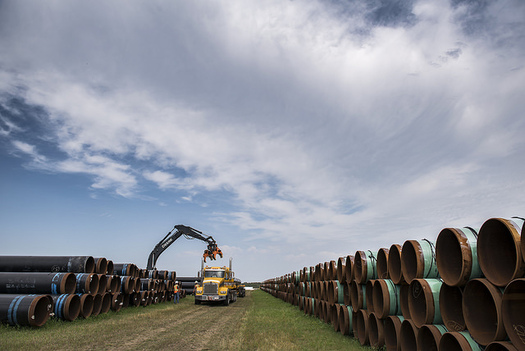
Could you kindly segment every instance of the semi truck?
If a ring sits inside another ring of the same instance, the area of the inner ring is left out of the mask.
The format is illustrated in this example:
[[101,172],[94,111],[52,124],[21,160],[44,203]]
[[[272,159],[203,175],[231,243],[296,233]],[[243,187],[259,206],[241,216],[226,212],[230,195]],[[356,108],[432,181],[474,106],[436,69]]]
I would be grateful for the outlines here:
[[227,305],[237,300],[237,297],[245,297],[245,288],[240,279],[235,278],[234,272],[232,270],[232,261],[230,258],[230,267],[205,266],[207,267],[202,266],[200,275],[202,278],[201,282],[197,285],[195,292],[195,304],[200,304],[204,302],[216,303],[220,303]]

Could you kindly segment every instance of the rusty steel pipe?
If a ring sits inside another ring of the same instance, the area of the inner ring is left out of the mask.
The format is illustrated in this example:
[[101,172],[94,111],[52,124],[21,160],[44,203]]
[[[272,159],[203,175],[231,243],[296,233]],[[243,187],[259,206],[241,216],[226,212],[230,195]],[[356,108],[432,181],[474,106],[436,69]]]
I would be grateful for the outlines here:
[[438,351],[441,338],[444,333],[448,332],[448,329],[443,325],[423,325],[420,329],[417,335],[417,339],[418,351]]
[[497,341],[493,342],[488,345],[487,346],[484,351],[519,351],[511,342],[505,341]]
[[351,306],[351,294],[350,296],[351,283],[349,282],[345,282],[343,285],[344,290],[343,301],[344,299],[344,304],[348,306]]
[[135,287],[136,281],[135,283],[135,278],[131,276],[121,276],[121,292],[126,294],[130,294],[134,292],[135,291]]
[[335,332],[339,332],[339,314],[342,313],[341,310],[341,305],[339,304],[332,304],[334,305],[330,305],[330,320]]
[[459,332],[448,332],[443,335],[440,341],[439,347],[439,351],[482,351],[481,347],[474,341],[468,331],[463,331]]
[[350,294],[351,304],[353,311],[357,313],[360,309],[366,309],[367,304],[366,297],[366,286],[362,284],[358,284],[356,280],[353,280],[350,286]]
[[373,280],[368,280],[365,285],[365,289],[366,301],[367,305],[366,310],[370,313],[374,312],[373,297],[373,289],[375,281],[375,279]]
[[78,317],[80,313],[81,302],[79,296],[75,294],[62,294],[60,295],[51,295],[53,303],[53,312],[55,317],[59,319],[70,321],[74,321]]
[[113,275],[114,268],[114,264],[112,260],[108,260],[107,258],[107,265],[106,274],[109,275]]
[[407,240],[403,245],[401,253],[401,267],[405,281],[409,284],[411,283],[413,279],[420,278],[426,278],[430,279],[439,277],[435,254],[435,248],[434,243],[426,239],[421,240]]
[[369,341],[370,345],[374,348],[379,348],[383,347],[385,343],[384,330],[384,320],[377,317],[375,313],[370,313],[368,322],[369,330]]
[[102,274],[104,274],[104,276],[107,272],[107,259],[103,257],[98,257],[100,258],[94,258],[95,264],[95,269],[93,273]]
[[482,277],[482,273],[479,264],[477,254],[477,232],[474,228],[467,227],[463,228],[445,228],[440,232],[436,241],[436,260],[439,273],[445,284],[452,286],[463,286],[471,279]]
[[357,337],[361,345],[368,345],[369,343],[369,330],[368,315],[369,315],[367,311],[363,309],[360,309],[356,314],[356,321]]
[[402,323],[399,336],[399,342],[402,351],[417,351],[418,347],[417,342],[417,337],[420,328],[411,320],[405,319]]
[[502,316],[505,328],[510,339],[517,349],[521,351],[525,350],[525,278],[513,280],[505,289],[502,298]]
[[439,293],[442,285],[442,281],[437,279],[413,279],[410,285],[410,292],[408,300],[410,315],[416,326],[419,328],[426,324],[442,324],[442,319],[439,304]]
[[450,286],[446,284],[442,284],[439,296],[439,304],[443,322],[449,331],[461,331],[466,329],[466,326],[464,318],[462,305],[463,299],[463,291],[461,287],[455,286]]
[[390,278],[388,270],[388,263],[389,249],[387,248],[381,248],[378,250],[377,257],[377,275],[379,279],[388,279]]
[[78,297],[79,295],[80,301],[80,311],[79,316],[85,318],[87,318],[91,316],[93,309],[94,300],[93,295],[89,294],[77,294]]
[[106,313],[111,309],[112,301],[112,294],[108,293],[105,293],[101,294],[96,294],[101,296],[102,300],[100,313]]
[[401,351],[401,346],[399,342],[399,337],[402,323],[404,320],[404,316],[388,316],[384,321],[384,327],[385,345],[387,351]]
[[[112,293],[111,296],[112,296],[111,305],[111,310],[117,312],[121,310],[124,306],[124,297],[125,295],[121,293]],[[128,302],[129,304],[129,300],[128,298]]]
[[400,300],[401,309],[401,313],[405,319],[411,319],[411,317],[409,307],[409,299],[410,289],[409,285],[400,285],[400,290],[399,294]]
[[115,293],[120,291],[120,277],[111,275],[107,275],[106,278],[106,291],[111,293]]
[[377,253],[372,252],[370,249],[366,251],[357,251],[354,256],[354,270],[355,280],[360,284],[364,284],[368,281],[372,279],[377,279],[376,262]]
[[75,273],[76,283],[76,293],[86,293],[94,295],[98,292],[99,283],[99,279],[97,274],[91,273]]
[[335,261],[333,260],[329,262],[328,261],[328,265],[329,279],[325,279],[328,280],[337,280],[337,266]]
[[355,260],[353,255],[348,255],[347,257],[346,255],[345,268],[345,281],[349,283],[353,281],[355,277],[354,276],[354,262]]
[[93,295],[93,307],[92,311],[91,316],[96,316],[100,314],[102,307],[103,300],[102,299],[102,295],[98,294],[94,294],[96,295]]
[[468,330],[473,339],[478,343],[485,346],[494,341],[506,340],[507,336],[503,321],[502,310],[502,293],[501,289],[492,284],[488,279],[477,278],[468,282],[463,292],[463,302],[462,304],[465,322]]
[[343,305],[341,305],[341,312],[339,315],[339,329],[342,335],[353,335],[353,329],[352,324],[353,314],[351,306]]
[[15,294],[0,294],[0,322],[12,325],[39,327],[45,324],[49,318],[51,313],[53,304],[49,295],[37,295]]
[[97,274],[98,278],[98,288],[97,293],[102,294],[103,294],[106,292],[107,284],[107,276],[104,274]]
[[139,270],[137,266],[135,264],[131,263],[114,263],[113,266],[114,267],[113,271],[113,275],[127,276],[138,277],[139,275]]
[[95,263],[92,256],[0,256],[0,272],[60,272],[83,273],[93,273],[95,269]]
[[346,257],[340,257],[338,258],[337,267],[337,280],[342,284],[344,284],[346,281],[346,276],[345,271],[346,265]]
[[398,244],[392,244],[389,250],[388,265],[388,270],[390,278],[395,284],[402,284],[406,282],[403,276],[402,266],[401,259],[402,250],[402,246]]
[[70,294],[75,292],[75,277],[73,273],[55,273],[33,272],[0,272],[0,293],[9,294]]
[[373,307],[374,311],[378,318],[384,319],[389,315],[396,315],[401,314],[400,291],[400,286],[394,284],[392,280],[388,279],[378,279],[374,281],[373,294]]
[[500,287],[504,287],[514,279],[523,277],[525,273],[525,264],[522,257],[520,232],[523,226],[523,220],[519,218],[513,217],[512,219],[492,218],[484,222],[480,229],[477,242],[478,248],[478,258],[481,269],[487,279],[493,284]]

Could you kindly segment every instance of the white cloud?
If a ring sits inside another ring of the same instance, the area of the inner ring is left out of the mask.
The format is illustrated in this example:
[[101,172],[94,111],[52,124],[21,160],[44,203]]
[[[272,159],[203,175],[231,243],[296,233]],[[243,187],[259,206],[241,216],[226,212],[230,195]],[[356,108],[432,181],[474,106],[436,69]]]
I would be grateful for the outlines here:
[[[260,238],[309,251],[288,257],[303,263],[310,257],[324,258],[333,254],[397,242],[408,235],[433,236],[440,226],[466,219],[476,221],[496,209],[505,214],[520,206],[513,192],[500,193],[506,186],[523,189],[523,119],[524,70],[511,70],[523,56],[523,49],[498,50],[493,43],[468,33],[463,26],[464,7],[452,8],[448,2],[416,1],[412,10],[416,20],[407,25],[373,26],[358,3],[348,5],[351,11],[339,11],[339,5],[315,1],[297,2],[234,1],[223,3],[165,3],[131,4],[114,12],[112,3],[66,5],[58,3],[46,12],[50,18],[31,18],[22,4],[10,9],[18,20],[4,18],[16,36],[5,32],[0,37],[12,50],[1,49],[0,74],[8,83],[0,83],[0,90],[46,109],[53,132],[49,139],[65,156],[39,155],[41,149],[19,139],[13,145],[45,168],[59,172],[89,174],[93,179],[92,188],[110,190],[126,197],[140,196],[144,184],[152,183],[165,193],[189,203],[207,203],[218,192],[231,207],[213,209],[223,221],[247,232],[239,239],[246,248]],[[15,138],[24,133],[15,119],[3,116],[2,136]],[[513,16],[505,11],[488,16],[499,25]],[[257,252],[264,255],[277,250],[269,243],[258,243]],[[520,40],[512,30],[508,37]],[[49,31],[42,23],[52,23]]]

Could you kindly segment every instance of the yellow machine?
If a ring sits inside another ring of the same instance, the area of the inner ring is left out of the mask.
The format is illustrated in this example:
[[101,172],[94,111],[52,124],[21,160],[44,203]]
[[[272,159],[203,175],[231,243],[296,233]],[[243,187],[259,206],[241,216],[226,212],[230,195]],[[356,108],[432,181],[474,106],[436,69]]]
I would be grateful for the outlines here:
[[224,267],[202,267],[200,276],[202,280],[195,289],[195,304],[200,304],[203,302],[219,302],[228,305],[232,302],[236,301],[237,297],[245,297],[245,287],[242,285],[241,280],[235,278],[234,273],[231,268],[231,258],[230,260],[230,267],[222,266]]

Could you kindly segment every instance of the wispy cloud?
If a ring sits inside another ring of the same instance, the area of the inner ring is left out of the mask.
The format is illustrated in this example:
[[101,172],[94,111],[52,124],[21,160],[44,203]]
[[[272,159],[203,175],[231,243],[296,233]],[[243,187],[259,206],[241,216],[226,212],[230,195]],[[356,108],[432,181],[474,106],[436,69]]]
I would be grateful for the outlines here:
[[[480,7],[468,1],[281,2],[233,1],[225,3],[165,3],[131,4],[116,11],[110,2],[69,5],[58,3],[30,13],[24,4],[9,4],[0,19],[0,69],[1,107],[14,96],[46,112],[40,118],[48,128],[38,139],[31,137],[31,124],[19,121],[13,112],[0,115],[0,134],[42,169],[92,176],[91,188],[112,191],[124,197],[140,196],[151,183],[174,198],[190,203],[220,193],[231,207],[213,209],[221,221],[247,232],[241,237],[249,243],[261,238],[305,247],[323,257],[335,251],[327,242],[342,242],[340,252],[353,245],[386,245],[411,235],[432,236],[447,222],[478,221],[484,216],[519,210],[520,203],[508,187],[522,188],[525,119],[520,117],[524,107],[525,70],[512,70],[523,63],[525,48],[522,34],[524,5],[517,0],[497,0]],[[274,252],[274,245],[258,242],[257,252]],[[44,142],[57,148],[53,154],[39,144]]]

